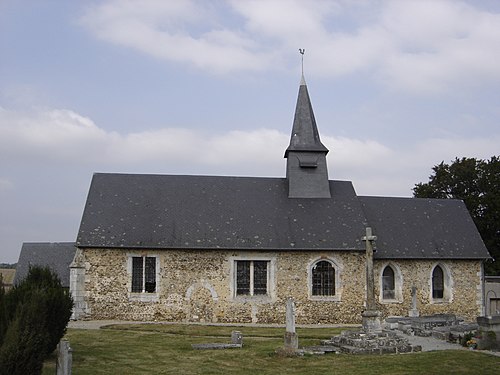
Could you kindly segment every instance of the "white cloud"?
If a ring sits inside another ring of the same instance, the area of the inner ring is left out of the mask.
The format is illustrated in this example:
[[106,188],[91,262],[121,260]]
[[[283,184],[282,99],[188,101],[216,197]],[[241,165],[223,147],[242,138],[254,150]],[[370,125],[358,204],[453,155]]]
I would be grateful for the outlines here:
[[488,159],[492,156],[498,155],[498,145],[500,141],[500,135],[492,135],[488,137],[462,138],[452,136],[448,138],[434,138],[415,143],[403,149],[388,149],[381,145],[375,144],[375,148],[367,151],[367,155],[358,166],[348,162],[342,164],[336,156],[330,156],[333,160],[330,174],[337,172],[341,174],[340,178],[352,180],[359,194],[364,195],[405,196],[411,196],[414,185],[420,182],[427,182],[432,172],[432,167],[443,161],[447,163],[453,162],[455,158],[468,157],[483,159]]
[[465,84],[474,86],[477,82],[500,80],[500,51],[497,47],[500,43],[500,15],[480,9],[477,4],[452,1],[426,1],[420,0],[371,2],[255,0],[249,1],[208,2],[184,1],[144,1],[139,8],[131,0],[112,0],[88,8],[81,21],[88,30],[103,40],[132,48],[160,59],[191,64],[201,69],[218,73],[287,69],[288,61],[298,61],[297,48],[307,48],[307,74],[328,77],[365,72],[394,89],[421,92],[437,92]]
[[40,157],[50,160],[65,158],[69,160],[79,159],[89,151],[93,150],[112,136],[96,126],[91,120],[70,110],[40,110],[27,113],[0,109],[0,154],[5,159],[13,157],[23,160]]
[[380,25],[385,31],[392,44],[385,61],[381,61],[381,71],[384,78],[391,86],[419,91],[439,91],[449,87],[456,87],[458,83],[474,84],[477,79],[482,83],[486,80],[498,80],[500,76],[500,68],[494,62],[500,58],[500,51],[495,47],[500,41],[500,14],[488,13],[461,2],[435,1],[414,1],[410,2],[390,2],[384,13]]
[[337,137],[325,136],[323,138],[323,142],[334,154],[333,158],[334,158],[336,164],[349,166],[350,168],[354,167],[365,166],[377,160],[390,158],[394,156],[394,152],[387,147],[373,140],[366,140],[352,139],[344,137]]
[[225,72],[237,70],[260,70],[265,66],[269,66],[274,53],[263,53],[259,45],[238,30],[231,30],[219,24],[210,4],[204,2],[184,1],[143,1],[138,8],[137,3],[129,0],[114,0],[88,8],[80,22],[94,34],[104,40],[121,45],[133,48],[158,58],[182,63],[187,62],[200,68],[215,72]]
[[318,37],[325,37],[327,33],[324,26],[325,20],[327,16],[338,11],[338,7],[336,3],[332,1],[315,1],[307,2],[295,0],[275,0],[261,1],[263,0],[243,1],[234,0],[229,2],[235,11],[245,18],[245,28],[252,35],[263,35],[273,38],[280,39],[288,44],[295,40],[295,43],[305,38]]
[[[169,166],[176,170],[192,171],[191,173],[207,174],[208,173],[265,176],[284,176],[285,171],[283,154],[289,142],[289,135],[273,129],[237,130],[215,133],[170,127],[161,129],[124,134],[106,131],[98,126],[90,119],[69,110],[49,109],[23,113],[3,109],[0,113],[0,152],[3,161],[15,163],[19,160],[25,162],[67,164],[72,167],[94,165],[97,170],[105,166],[114,170],[121,170],[128,167],[141,171],[150,170],[152,166],[158,166],[159,171],[169,170]],[[374,161],[391,158],[392,152],[388,148],[374,141],[332,137],[325,135],[322,140],[333,151],[330,159],[343,170],[358,170]]]
[[[289,135],[273,129],[234,130],[223,133],[212,133],[172,127],[155,130],[124,134],[105,131],[88,118],[69,110],[48,109],[24,113],[2,109],[0,113],[0,151],[2,162],[11,166],[21,162],[36,165],[56,164],[66,168],[76,169],[86,167],[95,170],[128,171],[164,173],[170,171],[177,173],[270,176],[285,176],[284,151],[288,145]],[[365,140],[332,136],[325,134],[321,138],[330,151],[328,156],[330,179],[352,180],[359,193],[366,195],[411,195],[411,189],[415,183],[427,180],[433,166],[442,161],[450,162],[456,157],[468,156],[486,159],[496,154],[500,140],[498,135],[485,138],[466,139],[457,137],[428,139],[399,150],[369,139]],[[0,180],[0,190],[9,188],[11,184],[7,175]]]

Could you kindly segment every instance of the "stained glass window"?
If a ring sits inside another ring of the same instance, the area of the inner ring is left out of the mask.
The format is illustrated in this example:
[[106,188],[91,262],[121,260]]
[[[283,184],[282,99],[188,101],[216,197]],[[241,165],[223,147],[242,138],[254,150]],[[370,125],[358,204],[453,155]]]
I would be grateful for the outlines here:
[[156,292],[156,257],[132,257],[132,284],[131,291],[134,293],[152,293]]
[[386,266],[384,269],[382,276],[382,281],[383,299],[395,299],[395,276],[394,271],[391,266]]
[[442,299],[444,296],[444,273],[442,268],[438,265],[434,269],[432,276],[432,297],[436,299]]
[[331,263],[327,261],[320,261],[313,266],[312,271],[312,295],[317,296],[335,296],[335,270]]
[[236,295],[247,295],[251,296],[256,295],[264,295],[268,294],[268,261],[261,261],[239,260],[236,263]]

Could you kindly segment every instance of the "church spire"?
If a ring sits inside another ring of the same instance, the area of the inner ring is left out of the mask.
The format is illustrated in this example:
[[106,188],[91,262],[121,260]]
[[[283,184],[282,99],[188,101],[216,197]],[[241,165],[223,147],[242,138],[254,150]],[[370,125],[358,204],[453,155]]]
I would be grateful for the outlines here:
[[[326,155],[329,150],[321,143],[307,87],[302,69],[302,75],[296,107],[290,142],[284,156],[287,160],[287,179],[289,183],[289,198],[327,198],[331,197],[330,193],[326,160]],[[304,50],[299,50],[303,57]]]
[[329,150],[321,143],[317,126],[306,83],[303,75],[302,75],[296,107],[290,143],[285,153],[285,158],[288,157],[288,153],[291,151],[304,151],[323,152],[328,153]]

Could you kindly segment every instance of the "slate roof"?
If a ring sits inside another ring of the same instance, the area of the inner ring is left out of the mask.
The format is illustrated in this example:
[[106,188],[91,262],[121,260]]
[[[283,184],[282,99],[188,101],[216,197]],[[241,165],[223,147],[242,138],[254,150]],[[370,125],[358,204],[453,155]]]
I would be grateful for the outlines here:
[[396,198],[392,197],[368,197],[364,196],[359,198],[369,223],[377,237],[375,258],[381,259],[386,258],[467,259],[484,259],[491,258],[462,200],[449,199]]
[[35,243],[23,243],[16,269],[14,284],[18,283],[27,276],[30,266],[34,265],[51,268],[60,278],[62,286],[69,288],[70,280],[70,265],[73,260],[76,251],[75,242],[61,242],[57,243],[41,242]]
[[[365,245],[361,240],[367,226],[371,226],[377,238],[375,258],[395,258],[486,259],[489,255],[469,214],[462,201],[407,198],[357,197],[351,182],[343,181],[328,181],[327,172],[319,169],[317,159],[307,160],[311,153],[319,153],[324,158],[328,150],[321,142],[306,84],[302,76],[297,102],[290,144],[285,153],[285,159],[293,152],[294,157],[303,159],[298,166],[287,164],[288,180],[283,178],[119,174],[94,174],[77,238],[77,246],[104,248],[193,249],[268,250],[342,250],[365,251]],[[307,193],[310,184],[320,184],[326,194],[302,195],[303,191],[296,195],[295,189],[299,186]],[[298,196],[319,196],[323,198],[294,198]]]
[[287,180],[282,178],[121,174],[96,173],[93,177],[77,240],[78,247],[123,248],[273,250],[353,250],[364,251],[365,245],[360,239],[369,225],[377,237],[375,259],[485,259],[490,257],[463,202],[458,200],[381,197],[357,197],[351,183],[347,181],[329,181],[333,197],[329,199],[287,199]]
[[365,250],[361,239],[366,227],[365,218],[351,182],[329,181],[333,198],[323,199],[289,199],[287,180],[282,178],[159,175],[112,174],[94,174],[85,207],[77,240],[78,247],[109,247],[191,249],[272,249],[287,250],[312,249]]
[[290,151],[303,151],[328,153],[328,149],[321,142],[313,110],[305,80],[303,78],[299,87],[299,91],[294,118],[290,143],[287,149],[286,149],[284,157],[287,158]]

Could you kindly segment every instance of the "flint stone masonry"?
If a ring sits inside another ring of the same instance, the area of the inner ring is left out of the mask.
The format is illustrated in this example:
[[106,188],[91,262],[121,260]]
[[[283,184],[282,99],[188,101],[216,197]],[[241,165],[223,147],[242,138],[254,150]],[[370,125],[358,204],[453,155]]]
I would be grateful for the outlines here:
[[[398,260],[391,263],[400,268],[404,282],[401,289],[402,293],[402,302],[386,302],[379,300],[378,308],[382,313],[382,317],[395,316],[407,316],[412,306],[412,286],[416,287],[416,296],[419,316],[452,313],[466,321],[474,321],[477,316],[481,314],[483,299],[481,288],[481,262],[465,260],[448,260],[444,261],[432,260]],[[450,300],[433,300],[431,286],[431,270],[436,264],[446,265],[450,272]],[[376,264],[384,263],[375,261],[375,281],[376,295],[380,295],[381,276],[382,268]]]
[[[204,250],[150,250],[132,251],[122,249],[81,248],[76,266],[78,283],[79,312],[81,317],[97,320],[117,319],[121,320],[238,323],[272,323],[285,324],[286,308],[286,298],[293,297],[296,309],[295,318],[297,324],[361,324],[361,313],[364,309],[365,287],[365,261],[364,252],[346,251],[296,251],[292,252]],[[402,301],[383,302],[377,301],[377,310],[381,311],[382,317],[406,315],[412,304],[411,285],[416,286],[419,309],[422,315],[450,312],[471,321],[480,314],[481,304],[480,281],[480,261],[449,260],[443,261],[452,274],[451,299],[447,301],[432,301],[430,297],[431,290],[430,277],[433,266],[439,262],[432,260],[398,260],[393,262],[399,267],[405,283],[402,288]],[[234,268],[232,264],[235,259],[270,259],[269,296],[243,297],[234,297]],[[129,254],[139,254],[143,256],[158,256],[158,280],[156,293],[144,293],[143,300],[131,297],[131,275],[127,267]],[[335,298],[310,296],[310,265],[320,259],[327,259],[335,263],[339,280]],[[379,296],[382,267],[388,262],[374,260],[375,296]],[[476,280],[472,286],[469,280]]]

